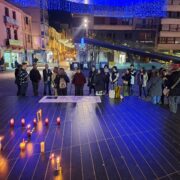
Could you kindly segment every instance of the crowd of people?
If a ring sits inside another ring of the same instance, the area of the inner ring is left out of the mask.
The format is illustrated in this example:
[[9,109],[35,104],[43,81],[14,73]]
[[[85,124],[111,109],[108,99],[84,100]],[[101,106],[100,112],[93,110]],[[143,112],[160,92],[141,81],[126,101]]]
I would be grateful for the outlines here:
[[[121,76],[116,66],[114,66],[111,71],[107,65],[100,69],[96,69],[96,67],[92,66],[87,78],[82,71],[78,67],[73,73],[72,77],[69,77],[63,68],[55,67],[52,72],[48,65],[47,63],[43,71],[44,95],[67,96],[68,83],[72,83],[74,86],[76,96],[83,96],[84,88],[86,81],[89,88],[89,95],[93,94],[94,95],[108,95],[110,89],[114,89],[121,84],[122,90],[121,92],[123,96],[130,96],[135,95],[135,85],[138,85],[138,96],[147,99],[149,96],[154,104],[164,104],[168,101],[170,108],[170,110],[175,113],[177,112],[177,107],[180,100],[180,67],[178,64],[167,70],[162,68],[157,70],[154,66],[148,72],[144,67],[137,71],[135,69],[133,63]],[[39,96],[39,84],[42,78],[40,73],[35,62],[33,65],[33,67],[28,75],[27,69],[27,65],[28,64],[24,63],[18,66],[15,71],[15,81],[18,90],[17,93],[18,96],[26,96],[28,85],[28,80],[30,79],[32,83],[33,90],[34,96]]]

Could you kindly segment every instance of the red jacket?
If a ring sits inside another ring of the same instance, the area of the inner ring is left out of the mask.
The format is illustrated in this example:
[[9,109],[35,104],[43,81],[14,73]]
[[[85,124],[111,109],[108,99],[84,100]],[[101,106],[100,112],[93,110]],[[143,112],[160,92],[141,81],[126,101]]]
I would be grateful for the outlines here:
[[86,79],[83,73],[79,72],[81,73],[77,73],[74,75],[72,83],[76,86],[82,86],[86,83]]

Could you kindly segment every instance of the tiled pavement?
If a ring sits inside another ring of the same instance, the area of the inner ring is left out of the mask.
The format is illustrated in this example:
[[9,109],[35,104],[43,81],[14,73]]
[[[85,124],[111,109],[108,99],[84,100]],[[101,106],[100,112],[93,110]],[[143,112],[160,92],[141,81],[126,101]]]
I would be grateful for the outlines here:
[[[136,97],[132,97],[126,98],[123,102],[110,100],[106,97],[102,98],[102,103],[77,103],[49,104],[38,104],[40,98],[30,97],[20,98],[13,96],[2,96],[6,91],[1,91],[0,102],[0,134],[3,138],[2,142],[3,150],[0,154],[0,180],[8,179],[12,180],[20,179],[24,180],[35,179],[39,180],[43,179],[84,180],[141,180],[145,179],[180,180],[180,114],[174,115],[160,106],[155,106],[149,102],[142,101]],[[39,122],[37,127],[33,133],[30,141],[27,143],[25,152],[20,152],[19,145],[23,138],[27,140],[26,130],[21,127],[20,119],[24,117],[27,123],[31,123],[40,107],[43,111],[43,121]],[[62,173],[56,175],[55,170],[56,162],[51,161],[49,157],[52,152],[61,158]],[[15,129],[9,129],[9,118],[15,118]],[[45,154],[40,154],[40,142],[45,140]],[[9,83],[14,80],[9,78],[7,84],[2,83],[2,77],[0,73],[0,83],[10,88]],[[56,124],[56,117],[61,116],[61,124],[59,128]],[[45,127],[44,122],[44,118],[49,118],[49,127]],[[12,88],[9,93],[13,92]]]

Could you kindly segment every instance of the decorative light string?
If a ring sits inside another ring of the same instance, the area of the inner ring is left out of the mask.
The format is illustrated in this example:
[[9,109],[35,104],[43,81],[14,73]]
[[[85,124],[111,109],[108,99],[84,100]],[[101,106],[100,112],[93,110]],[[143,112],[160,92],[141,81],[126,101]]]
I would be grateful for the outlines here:
[[67,11],[72,13],[101,16],[114,17],[130,17],[128,18],[134,17],[138,17],[142,18],[149,17],[162,17],[166,16],[167,0],[8,0],[11,2],[17,5],[25,7],[37,7],[37,6],[44,9],[55,10],[62,10]]

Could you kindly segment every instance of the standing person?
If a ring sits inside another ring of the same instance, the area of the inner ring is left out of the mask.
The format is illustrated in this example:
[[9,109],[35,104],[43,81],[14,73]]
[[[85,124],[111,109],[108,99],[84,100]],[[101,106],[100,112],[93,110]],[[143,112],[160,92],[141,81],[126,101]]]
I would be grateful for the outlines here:
[[41,79],[41,77],[40,73],[37,68],[37,65],[35,64],[33,64],[33,68],[30,72],[30,79],[32,82],[34,96],[38,96],[39,92],[38,94],[39,83]]
[[[166,88],[167,86],[168,81],[169,77],[168,71],[165,69],[162,70],[162,75],[161,75],[163,80],[162,89]],[[162,95],[161,100],[163,105],[168,104],[168,97],[163,95],[165,94],[163,92]]]
[[109,86],[110,76],[109,69],[107,65],[105,65],[104,68],[105,82],[105,87],[106,93],[108,96],[109,92]]
[[105,91],[105,78],[104,73],[102,73],[100,69],[99,69],[95,77],[95,85],[96,95],[104,95]]
[[23,66],[19,64],[15,70],[15,83],[17,86],[17,90],[18,88],[17,92],[17,96],[20,96],[21,92],[19,91],[21,90],[20,87],[21,89],[20,82],[20,74],[22,67]]
[[139,97],[142,97],[142,90],[143,92],[145,97],[147,97],[146,88],[147,87],[148,75],[144,68],[141,68],[137,76],[137,81],[139,88]]
[[59,85],[58,83],[60,82],[57,81],[58,71],[58,67],[54,67],[52,77],[52,84],[54,92],[54,95],[57,96],[58,96],[58,90],[57,89]]
[[95,96],[95,82],[96,70],[95,66],[92,66],[91,71],[89,73],[88,82],[89,90],[89,94],[90,96],[93,88],[94,94]]
[[46,63],[45,68],[43,71],[44,88],[44,97],[47,93],[47,88],[48,90],[49,95],[52,95],[51,90],[52,75],[52,73],[50,69],[49,68],[48,64],[47,65]]
[[26,96],[26,94],[28,86],[28,75],[29,77],[27,70],[27,63],[22,63],[22,67],[20,73],[19,72],[20,86],[20,95],[22,96]]
[[84,84],[86,83],[86,79],[84,75],[79,68],[78,68],[73,78],[72,82],[75,86],[75,96],[83,96],[83,92]]
[[135,80],[136,72],[134,68],[134,66],[135,65],[131,64],[130,69],[131,78],[130,87],[130,95],[133,95],[134,92],[133,88],[134,90]]
[[58,95],[63,96],[67,96],[67,87],[69,82],[70,82],[69,78],[63,68],[60,68],[59,71],[59,73],[57,77],[58,79],[58,83],[59,85],[57,89],[58,89]]
[[130,69],[128,69],[125,71],[127,72],[122,75],[123,85],[123,96],[129,96],[130,94],[130,88],[131,78]]
[[160,104],[161,102],[162,91],[162,87],[163,81],[158,71],[157,71],[153,73],[149,82],[148,83],[149,91],[148,91],[154,105],[155,104]]
[[118,87],[119,73],[116,66],[115,65],[112,69],[112,72],[110,76],[110,81],[112,84],[114,89],[117,85]]
[[180,104],[180,64],[176,64],[178,65],[173,65],[171,72],[172,70],[172,72],[168,79],[167,84],[167,88],[169,91],[169,107],[171,112],[176,113],[177,113],[178,107],[179,102]]

